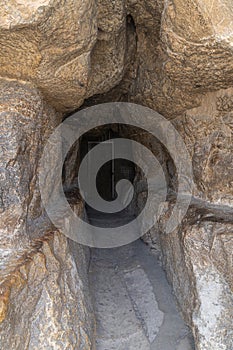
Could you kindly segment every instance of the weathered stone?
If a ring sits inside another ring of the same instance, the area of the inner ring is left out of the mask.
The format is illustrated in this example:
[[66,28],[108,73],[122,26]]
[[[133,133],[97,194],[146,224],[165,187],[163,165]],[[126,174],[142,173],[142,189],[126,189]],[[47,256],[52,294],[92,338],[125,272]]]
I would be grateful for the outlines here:
[[[197,350],[232,350],[232,222],[233,222],[233,173],[232,172],[233,91],[233,16],[231,0],[68,0],[2,1],[0,10],[0,113],[1,113],[1,134],[0,184],[0,320],[3,349],[61,348],[90,349],[93,334],[86,280],[88,255],[79,245],[69,246],[67,240],[54,230],[42,207],[37,180],[40,158],[46,139],[63,117],[55,111],[72,112],[81,106],[108,101],[131,101],[150,107],[170,118],[184,140],[193,162],[195,188],[190,209],[185,219],[173,234],[163,235],[163,226],[170,214],[174,198],[168,197],[167,210],[161,219],[160,230],[154,228],[143,238],[153,247],[162,252],[164,266],[186,319],[193,328]],[[137,130],[135,139],[151,149],[154,154],[159,159],[171,192],[175,193],[177,188],[176,169],[166,150],[151,136],[139,134]],[[64,186],[69,187],[70,202],[83,215],[83,205],[73,184],[77,176],[74,162],[78,164],[79,145],[75,145],[69,154],[64,167]],[[146,197],[143,175],[138,173],[135,181],[137,194],[137,209],[141,211]],[[36,328],[40,327],[42,337],[39,337]],[[73,251],[74,246],[79,252],[77,257]]]
[[194,194],[204,199],[220,205],[227,205],[233,208],[233,171],[232,167],[233,157],[233,146],[232,142],[233,122],[233,88],[221,90],[203,95],[200,106],[189,110],[183,115],[178,117],[174,122],[177,129],[183,138],[192,158],[194,179],[197,188]]
[[[181,0],[171,0],[167,2],[139,2],[129,1],[129,11],[132,11],[137,30],[137,56],[139,69],[130,94],[132,100],[155,109],[164,115],[172,118],[182,111],[199,105],[201,95],[206,92],[226,88],[232,84],[232,35],[233,31],[232,22],[232,10],[231,1],[188,1],[184,4]],[[136,26],[138,20],[140,25]]]
[[51,223],[46,219],[40,198],[38,179],[38,168],[44,144],[49,135],[62,117],[46,104],[38,90],[30,84],[1,80],[0,85],[1,140],[0,179],[1,191],[0,234],[0,251],[2,255],[0,265],[0,277],[5,276],[16,267],[18,260],[36,249],[38,242],[31,243],[31,239],[43,236],[51,229]]
[[167,273],[184,315],[192,326],[196,342],[197,349],[222,349],[227,350],[232,348],[232,341],[233,337],[232,332],[233,300],[232,290],[233,286],[232,273],[233,226],[230,224],[217,223],[205,221],[194,225],[187,224],[182,226],[177,230],[171,234],[165,235],[161,232],[160,237],[160,241],[163,253],[163,258]]
[[[165,235],[166,220],[170,217],[173,201],[163,207],[168,211],[161,218],[160,229],[154,227],[142,238],[150,246],[157,255],[162,255],[162,260],[173,289],[186,320],[193,328],[197,349],[232,349],[232,329],[230,321],[233,313],[232,276],[233,262],[232,250],[233,236],[232,232],[233,212],[232,200],[233,196],[232,183],[233,178],[232,167],[233,156],[232,141],[232,88],[206,93],[202,96],[200,106],[186,111],[172,121],[184,141],[192,159],[195,189],[191,203],[191,208],[187,213],[185,221],[173,233]],[[171,159],[166,151],[161,147],[160,143],[145,133],[133,133],[133,138],[151,149],[163,168],[167,181],[169,190],[177,191],[176,171]],[[144,207],[146,194],[146,179],[139,173],[135,181],[135,188],[138,192],[137,205],[140,211]]]
[[[11,290],[4,308],[6,309],[9,304],[8,311],[2,318],[2,313],[0,308],[0,315],[2,322],[0,326],[0,342],[2,347],[14,350],[39,349],[81,349],[90,350],[92,346],[94,323],[93,325],[94,318],[88,288],[87,270],[89,258],[88,249],[67,240],[62,234],[55,232],[50,238],[44,241],[41,248],[38,252],[31,256],[31,260],[20,267],[14,274],[15,278],[4,282]],[[2,298],[0,293],[0,306],[2,302]],[[5,288],[3,284],[1,291]]]
[[24,5],[20,2],[4,4],[1,8],[1,16],[3,19],[0,26],[1,44],[2,47],[0,56],[1,66],[0,74],[7,77],[30,81],[35,83],[43,92],[44,96],[58,108],[63,109],[67,108],[72,109],[77,108],[83,101],[86,91],[87,83],[90,72],[90,51],[96,40],[97,33],[96,12],[96,7],[93,1],[45,1],[31,1]]
[[59,110],[65,111],[77,108],[83,103],[84,99],[92,95],[106,92],[121,81],[126,66],[126,23],[125,6],[122,0],[112,3],[105,1],[100,1],[97,7],[95,1],[75,1],[71,0],[67,2],[61,1],[39,1],[26,4],[14,3],[2,6],[0,15],[3,19],[0,26],[0,39],[2,47],[0,58],[1,65],[0,72],[1,76],[24,80],[32,82],[39,87],[48,101]]

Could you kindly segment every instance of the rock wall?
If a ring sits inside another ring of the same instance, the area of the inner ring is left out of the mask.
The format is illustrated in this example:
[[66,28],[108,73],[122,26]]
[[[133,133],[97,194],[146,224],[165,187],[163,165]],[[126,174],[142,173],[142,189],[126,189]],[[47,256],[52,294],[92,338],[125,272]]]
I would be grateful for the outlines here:
[[197,349],[232,349],[232,317],[233,313],[232,308],[233,303],[232,290],[232,248],[233,240],[232,235],[233,225],[218,223],[210,221],[204,221],[195,224],[185,223],[175,232],[169,235],[164,235],[161,231],[159,236],[163,254],[163,261],[167,274],[184,315],[187,321],[191,325],[194,335]]
[[[172,234],[165,234],[165,227],[172,210],[175,198],[168,196],[168,202],[164,206],[164,212],[157,227],[152,228],[143,238],[161,259],[185,319],[193,329],[197,349],[222,349],[227,350],[232,348],[232,328],[231,321],[233,314],[232,272],[233,264],[233,208],[232,204],[233,192],[232,181],[233,177],[232,168],[233,153],[232,144],[232,123],[233,119],[232,108],[232,87],[205,94],[202,98],[200,106],[189,110],[172,120],[173,124],[181,135],[192,158],[195,187],[190,207],[181,225]],[[150,136],[137,134],[137,141],[149,147],[160,162],[167,177],[168,188],[175,192],[177,187],[175,170],[170,158],[158,142],[152,140]],[[139,190],[137,203],[140,210],[143,206],[143,201],[146,191]],[[139,175],[140,180],[144,182],[143,177]]]
[[[0,341],[2,349],[22,350],[29,349],[78,349],[87,350],[92,348],[94,322],[94,318],[91,301],[88,292],[88,280],[87,275],[89,260],[88,250],[73,242],[68,241],[62,234],[55,232],[51,236],[44,240],[39,251],[31,256],[30,261],[24,264],[9,277],[1,287],[0,302]],[[4,316],[4,310],[8,313]]]
[[[1,256],[0,267],[0,343],[2,349],[47,349],[52,348],[61,349],[68,348],[91,349],[94,329],[94,318],[89,293],[87,274],[89,259],[88,249],[72,242],[56,231],[43,209],[40,197],[38,181],[38,174],[39,164],[44,145],[51,132],[61,120],[61,115],[46,103],[37,89],[32,84],[0,79],[1,145],[0,173],[1,189],[0,234],[0,252]],[[81,202],[76,205],[76,209],[81,214],[82,206]],[[56,166],[56,159],[52,159],[51,167]]]
[[233,314],[232,274],[233,262],[233,209],[232,205],[233,191],[232,181],[233,177],[232,168],[232,161],[233,157],[232,146],[232,88],[203,95],[200,107],[189,110],[173,121],[176,128],[182,136],[192,157],[195,188],[190,208],[181,226],[174,233],[167,235],[163,234],[167,216],[170,211],[168,203],[168,211],[161,220],[160,233],[156,235],[159,240],[162,251],[164,265],[180,306],[186,319],[192,327],[196,341],[197,349],[232,349],[232,328],[231,321]]
[[[0,9],[0,69],[1,155],[0,166],[1,174],[0,251],[2,258],[0,265],[0,319],[2,323],[2,343],[5,348],[21,349],[17,334],[25,334],[25,344],[31,348],[62,344],[61,348],[67,347],[89,349],[91,340],[91,322],[88,317],[89,304],[80,307],[77,334],[70,323],[74,300],[84,301],[86,258],[82,247],[77,248],[80,254],[77,258],[77,270],[72,267],[76,258],[67,241],[55,232],[41,206],[37,177],[39,162],[44,144],[50,133],[64,116],[80,107],[108,101],[129,101],[145,105],[161,113],[172,121],[184,140],[192,158],[195,184],[194,196],[186,218],[180,227],[172,235],[163,235],[163,228],[172,207],[172,198],[167,204],[167,210],[161,220],[159,230],[152,231],[149,236],[161,245],[164,265],[185,317],[193,329],[198,350],[232,350],[231,322],[232,302],[232,246],[233,198],[232,147],[233,105],[232,99],[233,71],[232,41],[233,37],[233,16],[231,0],[159,0],[155,1],[137,0],[96,1],[92,0],[40,0],[23,2],[17,1],[2,1]],[[162,162],[172,189],[176,186],[174,169],[156,142],[151,145],[148,138],[138,136],[138,140],[152,148]],[[44,345],[35,343],[38,319],[47,337]],[[71,288],[70,271],[83,286],[77,291]],[[47,307],[51,328],[46,328],[45,317],[42,313],[42,304]],[[58,305],[57,309],[48,290],[55,279],[54,291]],[[19,310],[18,305],[24,305],[27,294],[31,301],[30,308]],[[61,313],[67,300],[71,300],[69,306]],[[12,330],[7,324],[14,318]],[[58,251],[57,240],[64,249]],[[60,318],[61,314],[63,318],[61,329]],[[5,289],[5,282],[11,286]],[[21,316],[26,323],[20,323]],[[143,192],[139,204],[143,202]]]
[[[44,144],[54,127],[58,124],[62,116],[46,103],[39,92],[32,84],[1,79],[0,85],[1,141],[1,157],[0,161],[1,177],[1,193],[0,232],[2,257],[0,265],[1,267],[1,277],[3,277],[13,270],[18,259],[25,254],[26,250],[32,251],[35,247],[30,244],[32,238],[38,238],[42,236],[51,229],[51,225],[44,212],[40,199],[38,180],[38,168]],[[7,261],[11,261],[10,265]]]

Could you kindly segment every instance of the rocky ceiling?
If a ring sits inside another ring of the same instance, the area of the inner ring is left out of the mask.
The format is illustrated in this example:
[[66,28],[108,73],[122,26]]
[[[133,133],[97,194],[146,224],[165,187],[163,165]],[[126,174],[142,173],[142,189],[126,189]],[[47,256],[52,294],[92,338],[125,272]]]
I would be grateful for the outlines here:
[[46,100],[62,112],[75,110],[87,99],[93,95],[104,94],[115,88],[115,99],[120,96],[151,107],[168,116],[172,116],[187,109],[200,104],[200,97],[203,93],[229,87],[233,79],[232,62],[232,22],[233,10],[231,0],[188,1],[184,2],[180,0],[166,1],[101,0],[97,2],[93,0],[80,1],[74,0],[62,1],[58,0],[45,1],[2,1],[0,13],[1,17],[0,32],[1,47],[0,58],[0,73],[2,77],[32,82],[41,90]]

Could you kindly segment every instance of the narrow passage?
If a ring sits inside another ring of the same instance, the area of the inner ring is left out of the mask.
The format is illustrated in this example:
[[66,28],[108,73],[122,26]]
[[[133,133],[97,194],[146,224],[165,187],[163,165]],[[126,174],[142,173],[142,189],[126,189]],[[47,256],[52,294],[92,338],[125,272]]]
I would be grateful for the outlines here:
[[140,240],[126,246],[112,249],[92,249],[92,255],[90,269],[90,283],[95,307],[96,319],[96,350],[193,350],[194,348],[191,332],[184,322],[178,310],[170,287],[166,279],[165,273],[160,265],[158,258],[151,253],[149,248]]

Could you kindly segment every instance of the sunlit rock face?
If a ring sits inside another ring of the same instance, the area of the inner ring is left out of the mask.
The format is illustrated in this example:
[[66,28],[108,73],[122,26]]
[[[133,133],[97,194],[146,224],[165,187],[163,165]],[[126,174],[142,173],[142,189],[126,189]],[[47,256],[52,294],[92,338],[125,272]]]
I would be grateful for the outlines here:
[[[0,300],[1,344],[4,349],[47,349],[53,346],[57,348],[91,349],[93,337],[93,316],[89,299],[87,279],[88,250],[70,243],[56,231],[46,216],[41,202],[38,184],[39,163],[44,145],[52,131],[61,121],[63,116],[83,106],[112,101],[130,101],[150,107],[170,119],[184,140],[192,159],[195,187],[190,209],[181,225],[170,235],[164,235],[164,226],[171,210],[172,200],[168,199],[158,228],[152,230],[144,239],[161,252],[163,264],[185,318],[193,329],[197,350],[232,350],[232,316],[233,186],[233,155],[232,144],[233,122],[233,25],[233,10],[231,0],[188,0],[150,1],[140,0],[94,1],[61,0],[16,1],[0,1],[0,44],[0,76],[1,150],[0,169],[1,173],[0,212]],[[166,151],[157,143],[144,135],[137,135],[135,139],[150,148],[162,163],[167,179],[172,189],[176,189],[175,172]],[[137,206],[143,205],[144,192],[139,192]],[[76,175],[69,167],[69,181]],[[79,202],[77,210],[81,212],[83,203]],[[38,327],[43,336],[39,339],[37,332]]]
[[106,92],[120,81],[123,75],[126,58],[126,15],[125,6],[122,1],[118,1],[113,4],[107,1],[100,1],[98,7],[95,1],[72,1],[34,1],[24,2],[18,1],[1,5],[1,43],[2,47],[0,60],[1,64],[0,74],[6,77],[20,79],[34,82],[41,90],[48,101],[58,109],[63,111],[72,110],[79,107],[87,97],[94,94]]

